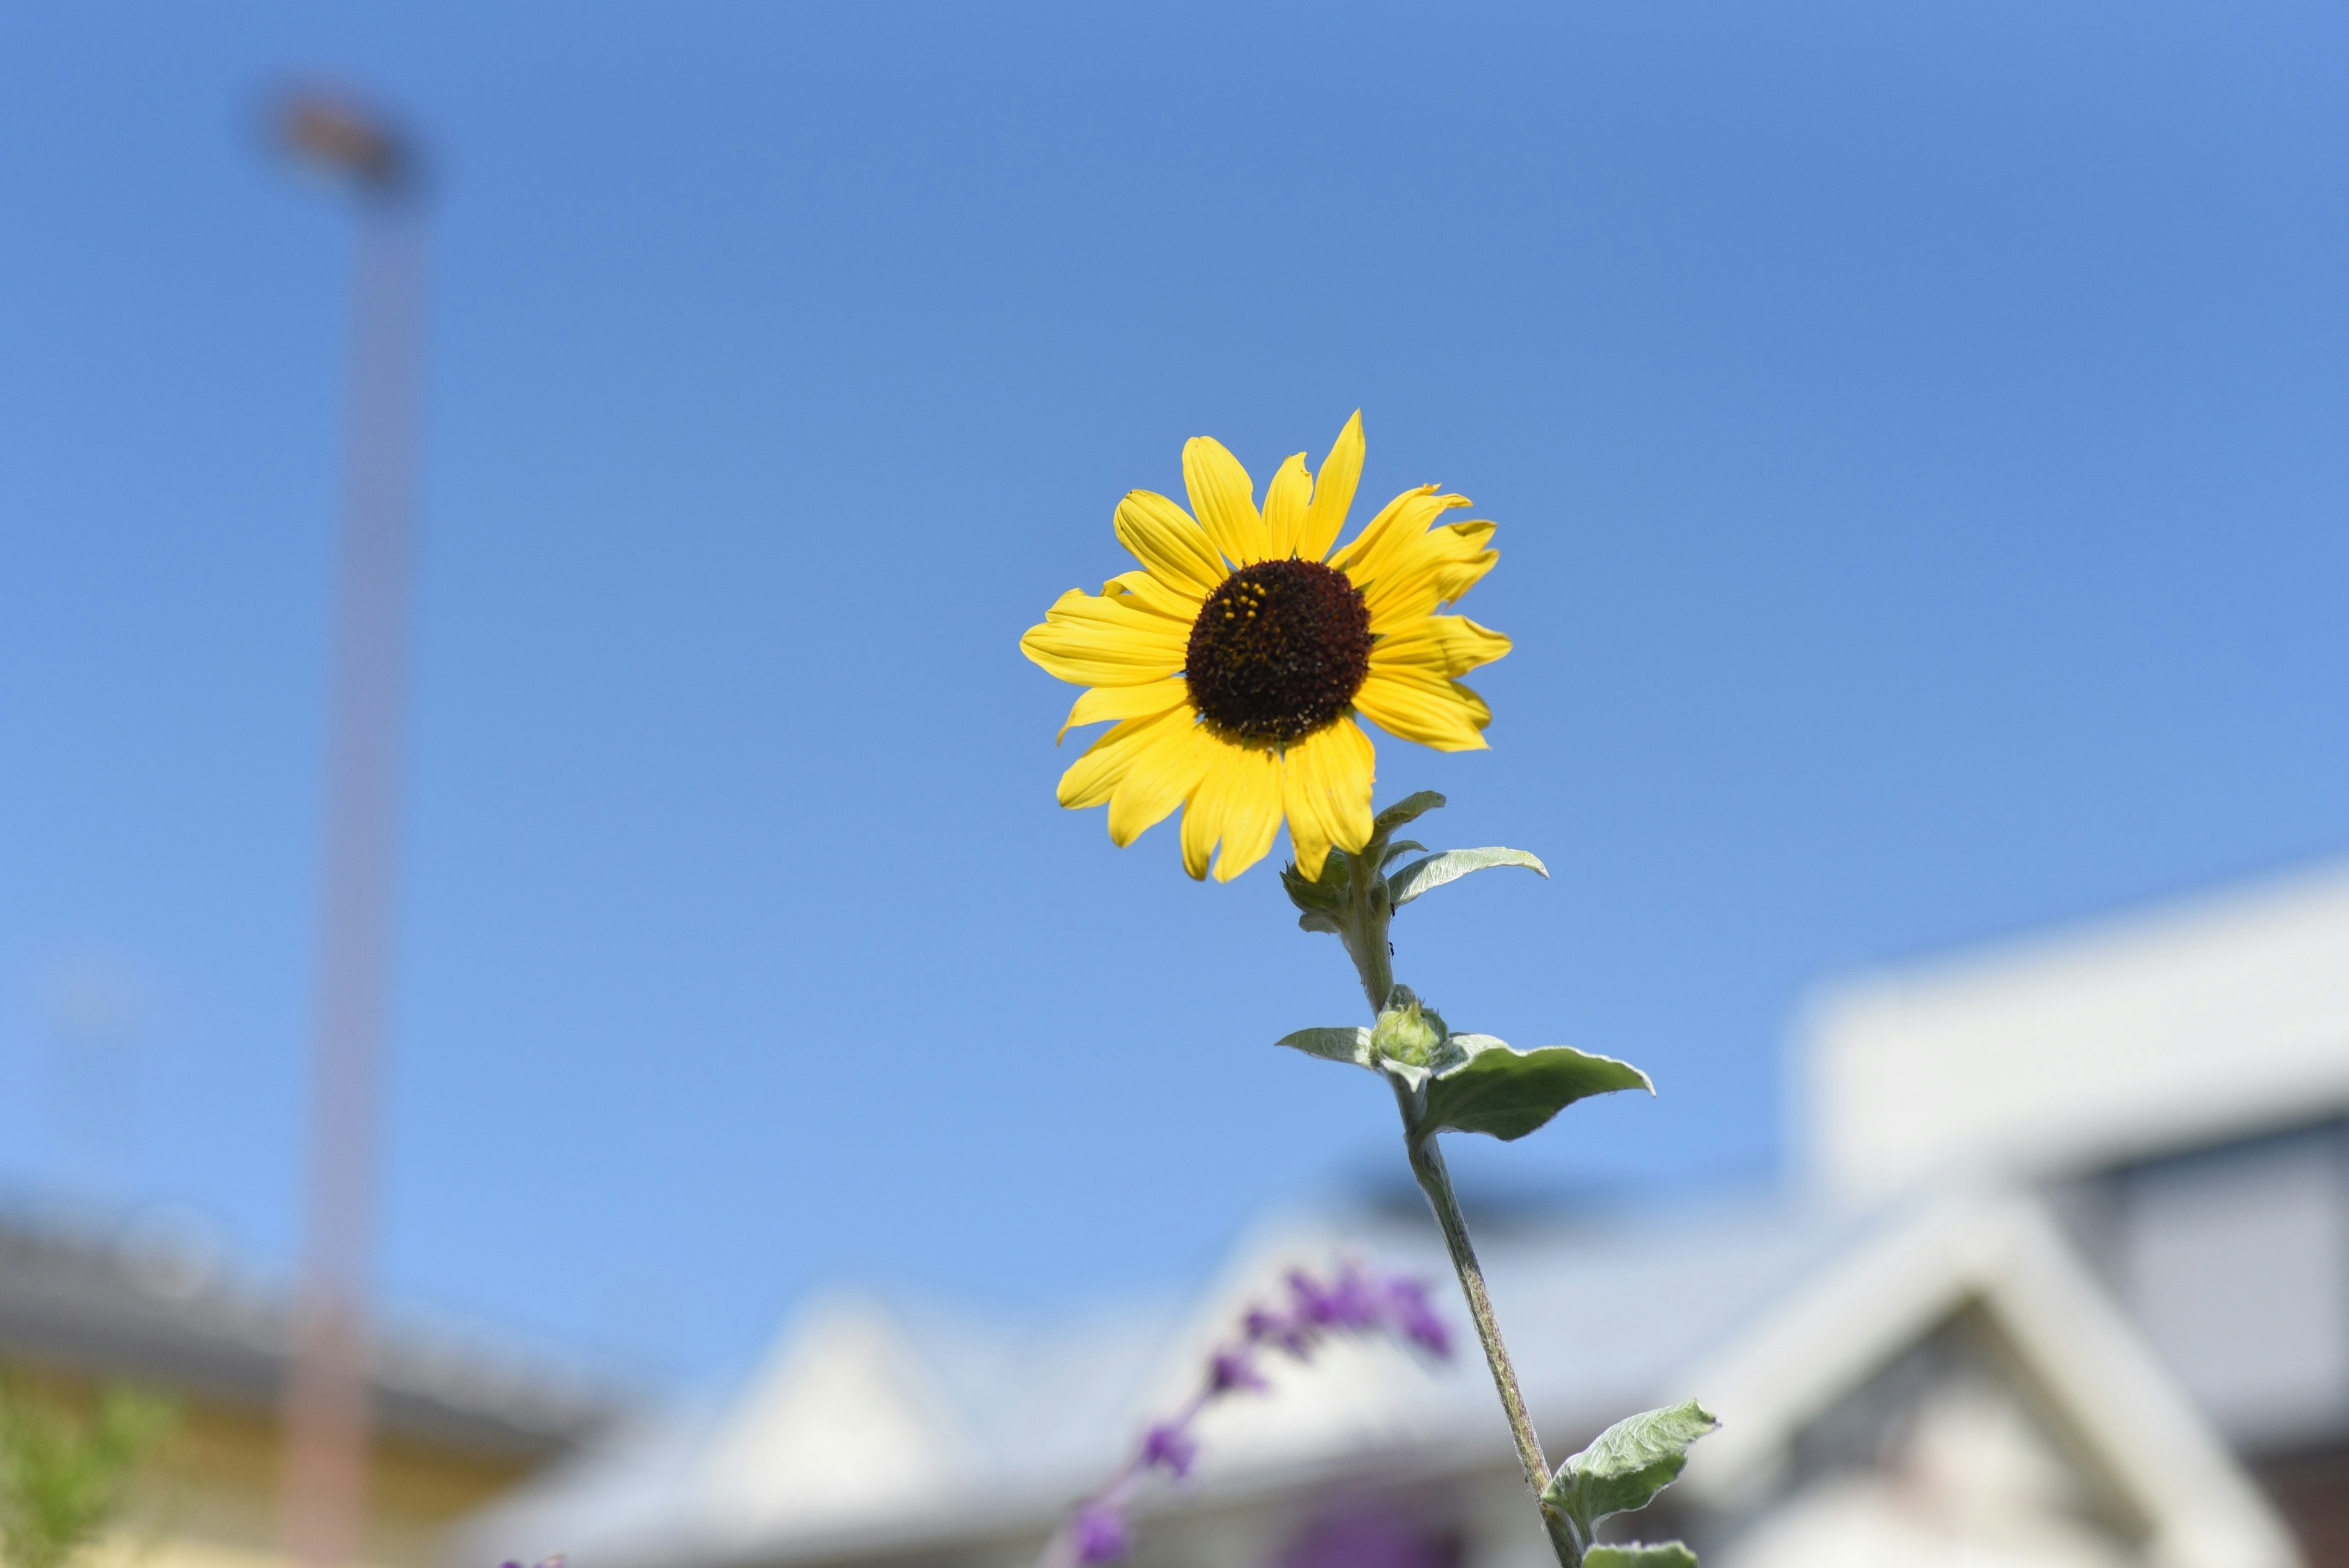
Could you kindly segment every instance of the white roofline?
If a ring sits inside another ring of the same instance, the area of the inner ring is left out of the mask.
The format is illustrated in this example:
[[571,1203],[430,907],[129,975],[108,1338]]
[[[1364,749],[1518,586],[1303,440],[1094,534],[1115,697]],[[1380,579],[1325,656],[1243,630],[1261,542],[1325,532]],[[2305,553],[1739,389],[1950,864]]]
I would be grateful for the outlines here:
[[2080,1265],[2038,1203],[2015,1193],[1945,1199],[1818,1277],[1692,1380],[1723,1420],[1723,1431],[1695,1450],[1685,1482],[1700,1501],[1733,1507],[1769,1484],[1796,1434],[1899,1353],[1968,1307],[1977,1307],[2094,1465],[2149,1528],[2153,1560],[2164,1568],[2302,1568],[2289,1531]]

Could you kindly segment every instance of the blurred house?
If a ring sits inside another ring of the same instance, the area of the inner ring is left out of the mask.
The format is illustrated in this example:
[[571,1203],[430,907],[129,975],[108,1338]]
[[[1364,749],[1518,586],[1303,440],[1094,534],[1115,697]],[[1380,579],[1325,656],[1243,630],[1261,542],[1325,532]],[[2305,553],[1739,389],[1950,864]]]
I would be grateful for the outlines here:
[[1799,1137],[1816,1190],[1860,1203],[1971,1171],[1996,1170],[2044,1195],[2079,1256],[2228,1444],[2256,1469],[2323,1565],[2349,1563],[2349,867],[2337,867],[1956,961],[1857,980],[1823,991],[1811,1010],[1802,1063],[1806,1126]]
[[[1619,1415],[1699,1395],[1724,1419],[1665,1502],[1625,1533],[1685,1536],[1718,1568],[2330,1568],[2349,1557],[2349,872],[2336,872],[2006,950],[1834,983],[1807,1008],[1796,1047],[1803,1181],[1780,1199],[1602,1224],[1516,1215],[1481,1221],[1480,1245],[1531,1404],[1554,1455],[1570,1451]],[[1433,1226],[1400,1210],[1291,1217],[1261,1229],[1199,1300],[1068,1324],[987,1324],[870,1298],[839,1297],[804,1311],[748,1386],[719,1407],[644,1421],[500,1503],[461,1537],[462,1562],[568,1552],[579,1568],[1004,1567],[1030,1562],[1063,1511],[1195,1385],[1206,1352],[1250,1302],[1272,1298],[1286,1268],[1348,1256],[1445,1279]],[[1210,1413],[1195,1478],[1153,1493],[1136,1560],[1146,1568],[1533,1568],[1548,1560],[1476,1356],[1431,1367],[1383,1345],[1344,1345]]]
[[[118,1235],[18,1216],[0,1220],[0,1372],[29,1391],[71,1403],[103,1386],[129,1385],[171,1397],[180,1417],[115,1538],[101,1544],[98,1560],[154,1568],[268,1568],[285,1560],[278,1541],[279,1386],[285,1369],[288,1324],[279,1300],[228,1277],[215,1253],[183,1232],[135,1227]],[[445,1333],[412,1331],[378,1339],[370,1383],[377,1428],[369,1477],[370,1513],[363,1562],[384,1568],[422,1568],[444,1557],[450,1526],[608,1425],[622,1408],[609,1384]]]

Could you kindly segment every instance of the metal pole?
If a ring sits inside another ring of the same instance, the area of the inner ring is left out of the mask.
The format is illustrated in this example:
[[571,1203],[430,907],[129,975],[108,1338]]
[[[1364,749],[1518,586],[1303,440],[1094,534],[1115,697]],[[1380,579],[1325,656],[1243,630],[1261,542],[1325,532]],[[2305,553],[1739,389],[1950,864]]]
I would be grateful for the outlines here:
[[291,1364],[284,1395],[283,1523],[288,1552],[305,1568],[343,1568],[358,1558],[364,1532],[368,1448],[367,1302],[374,1233],[380,1093],[390,989],[400,773],[407,678],[425,251],[410,151],[387,122],[339,99],[310,93],[288,99],[280,127],[290,148],[349,184],[360,198],[354,285],[347,462],[331,685],[303,1275],[293,1312]]

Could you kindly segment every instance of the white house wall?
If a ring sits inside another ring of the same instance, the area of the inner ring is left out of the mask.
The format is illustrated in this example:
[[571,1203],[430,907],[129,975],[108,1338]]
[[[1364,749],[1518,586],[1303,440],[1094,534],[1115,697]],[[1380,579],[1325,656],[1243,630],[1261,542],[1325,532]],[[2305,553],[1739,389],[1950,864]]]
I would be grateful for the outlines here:
[[1846,1199],[1868,1199],[1952,1168],[1994,1164],[2036,1169],[2106,1162],[2307,1119],[2349,1103],[2349,868],[2334,868],[1979,957],[1865,976],[1825,989],[1809,1007],[1797,1059],[1801,1125],[1795,1137],[1820,1184]]

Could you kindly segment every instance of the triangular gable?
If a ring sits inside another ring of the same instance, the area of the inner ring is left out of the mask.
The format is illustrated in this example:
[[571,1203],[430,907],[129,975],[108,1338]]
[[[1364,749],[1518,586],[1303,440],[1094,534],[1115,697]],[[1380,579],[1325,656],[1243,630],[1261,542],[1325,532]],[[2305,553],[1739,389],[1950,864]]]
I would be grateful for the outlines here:
[[2170,1568],[2298,1568],[2300,1558],[2284,1526],[2077,1262],[2036,1202],[2012,1194],[1952,1199],[1892,1227],[1780,1305],[1689,1380],[1723,1420],[1723,1429],[1697,1449],[1685,1480],[1692,1501],[1732,1511],[1754,1501],[1781,1474],[1804,1430],[1880,1369],[1963,1313],[1973,1313],[1995,1338],[2013,1373],[2050,1416],[2075,1459],[2108,1487],[2144,1528],[2154,1561]]
[[885,1308],[870,1298],[843,1296],[809,1310],[785,1336],[704,1451],[694,1483],[698,1514],[710,1535],[744,1541],[852,1527],[875,1519],[896,1521],[940,1509],[938,1477],[968,1467],[971,1444],[956,1413]]

